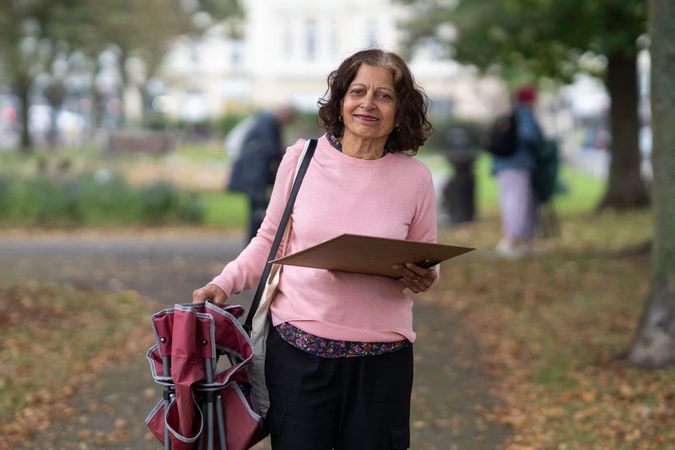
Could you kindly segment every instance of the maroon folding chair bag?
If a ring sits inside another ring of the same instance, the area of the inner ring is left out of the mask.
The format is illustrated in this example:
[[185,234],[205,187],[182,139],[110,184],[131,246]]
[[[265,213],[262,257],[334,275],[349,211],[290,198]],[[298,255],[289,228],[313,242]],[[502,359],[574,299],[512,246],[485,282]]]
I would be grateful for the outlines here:
[[[264,438],[262,419],[250,395],[250,385],[246,369],[253,357],[252,345],[249,337],[238,320],[245,309],[237,305],[227,305],[222,308],[208,302],[202,304],[179,304],[154,314],[151,319],[156,343],[148,350],[147,355],[154,381],[163,386],[163,396],[148,415],[145,423],[163,445],[165,450],[246,450]],[[224,368],[218,369],[219,361]]]

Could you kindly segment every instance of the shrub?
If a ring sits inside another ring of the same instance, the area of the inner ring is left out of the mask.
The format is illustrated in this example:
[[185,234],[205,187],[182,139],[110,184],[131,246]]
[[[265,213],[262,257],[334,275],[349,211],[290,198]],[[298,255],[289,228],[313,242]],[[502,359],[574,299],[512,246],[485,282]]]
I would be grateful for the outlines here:
[[140,197],[125,181],[122,177],[115,175],[107,171],[103,170],[90,175],[79,177],[83,190],[81,200],[86,205],[84,223],[90,225],[121,224],[129,224],[137,222],[140,214]]
[[34,193],[32,196],[36,203],[37,208],[34,216],[34,225],[65,226],[77,225],[82,223],[84,216],[83,209],[87,206],[82,203],[82,187],[80,181],[75,179],[68,179],[61,181],[54,182],[47,178],[41,178],[34,181],[33,185]]
[[133,189],[121,178],[105,171],[100,171],[93,174],[89,173],[73,177],[52,177],[44,176],[25,178],[8,175],[0,175],[0,223],[15,226],[70,226],[143,224],[162,225],[176,223],[202,223],[204,219],[204,208],[194,195],[183,192],[167,182],[160,182],[138,189]]
[[229,131],[233,129],[238,123],[246,118],[250,114],[244,113],[237,113],[235,114],[228,114],[223,116],[217,121],[218,123],[217,127],[219,132],[222,136],[226,136]]
[[308,112],[300,112],[297,117],[295,122],[289,125],[288,129],[285,133],[285,136],[289,143],[295,142],[296,139],[300,138],[304,138],[304,139],[317,137],[323,135],[324,131],[319,126],[317,122],[317,112],[312,111]]
[[167,182],[159,182],[141,189],[140,194],[141,204],[140,217],[143,223],[152,224],[187,223],[201,223],[203,216],[202,210],[194,195],[182,195],[180,191],[173,185]]
[[449,140],[451,131],[455,129],[459,129],[466,132],[470,150],[479,150],[486,131],[486,125],[475,122],[463,120],[453,117],[443,118],[433,117],[431,121],[433,128],[433,132],[425,144],[425,147],[443,153],[445,153],[450,150],[450,144]]

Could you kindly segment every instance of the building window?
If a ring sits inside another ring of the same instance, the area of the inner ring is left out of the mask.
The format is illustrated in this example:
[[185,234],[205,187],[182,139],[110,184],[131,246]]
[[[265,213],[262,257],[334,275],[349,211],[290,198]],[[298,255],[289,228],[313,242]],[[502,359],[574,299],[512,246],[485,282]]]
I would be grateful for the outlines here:
[[190,41],[189,52],[189,56],[191,63],[195,65],[199,64],[200,60],[200,47],[199,42],[195,39],[191,39]]
[[338,30],[337,24],[335,20],[332,20],[330,24],[329,45],[329,49],[331,57],[335,57],[339,55],[339,49],[338,45],[339,41]]
[[375,19],[369,19],[366,23],[366,34],[365,32],[366,40],[366,46],[370,48],[377,46],[378,40],[378,27],[377,23]]
[[241,68],[243,57],[243,42],[239,39],[230,39],[230,51],[229,56],[231,67],[235,70]]
[[291,58],[292,52],[292,30],[289,22],[285,21],[282,32],[282,53],[283,57],[287,60]]
[[312,61],[316,60],[317,54],[317,24],[315,20],[311,19],[306,21],[305,28],[306,28],[305,39],[305,51],[307,61]]

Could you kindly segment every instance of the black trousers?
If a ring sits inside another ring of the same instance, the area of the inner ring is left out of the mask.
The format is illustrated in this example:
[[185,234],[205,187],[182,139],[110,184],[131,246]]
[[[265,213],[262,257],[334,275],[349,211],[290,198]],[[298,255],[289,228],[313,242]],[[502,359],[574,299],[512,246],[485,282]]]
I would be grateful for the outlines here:
[[266,213],[267,203],[267,199],[260,199],[250,195],[248,199],[249,211],[248,238],[246,245],[255,237],[264,219]]
[[267,384],[270,394],[271,406],[264,424],[270,433],[273,450],[382,450],[407,449],[410,445],[410,401],[413,378],[413,346],[396,352],[375,356],[344,358],[321,358],[302,351],[285,342],[272,326],[268,337],[265,367]]

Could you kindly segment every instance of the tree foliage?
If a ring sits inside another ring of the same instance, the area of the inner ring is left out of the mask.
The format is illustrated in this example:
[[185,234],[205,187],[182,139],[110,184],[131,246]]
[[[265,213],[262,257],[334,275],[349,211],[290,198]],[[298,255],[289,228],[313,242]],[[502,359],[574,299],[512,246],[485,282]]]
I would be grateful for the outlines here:
[[82,0],[23,0],[0,3],[0,61],[2,78],[6,79],[19,99],[20,106],[21,132],[21,145],[26,148],[31,146],[31,139],[28,127],[28,109],[35,79],[40,73],[47,72],[55,54],[63,51],[63,46],[58,46],[62,31],[74,25],[71,13],[83,4]]
[[[77,53],[86,55],[92,63],[92,79],[95,75],[97,59],[103,51],[113,49],[118,53],[119,73],[124,85],[127,81],[126,64],[131,56],[142,61],[147,75],[157,69],[173,41],[180,35],[201,33],[209,26],[231,16],[241,14],[238,0],[126,0],[104,1],[72,0],[16,0],[0,2],[0,81],[5,81],[19,98],[22,121],[22,147],[31,147],[27,116],[36,77],[40,74],[50,73],[52,64],[56,58],[66,62],[70,55]],[[49,87],[54,94],[60,90],[58,77],[53,77]]]
[[485,69],[497,66],[509,73],[520,73],[526,68],[531,74],[568,81],[581,70],[598,75],[602,69],[592,57],[619,54],[631,57],[637,53],[636,41],[646,30],[646,13],[644,0],[609,0],[601,2],[580,2],[576,0],[428,0],[414,3],[414,13],[408,23],[407,44],[412,48],[430,38],[441,43],[450,55],[459,61]]
[[613,138],[610,151],[612,155],[606,193],[599,207],[623,209],[644,206],[648,203],[646,188],[641,178],[640,168],[637,74],[638,38],[646,33],[646,0],[608,0],[601,2],[580,2],[576,0],[430,0],[419,2],[400,0],[410,4],[414,12],[409,24],[408,45],[412,50],[417,45],[430,39],[436,42],[458,61],[474,65],[484,70],[498,66],[506,78],[518,82],[533,82],[544,76],[565,82],[571,80],[575,74],[584,71],[604,77],[611,100],[610,123]]

